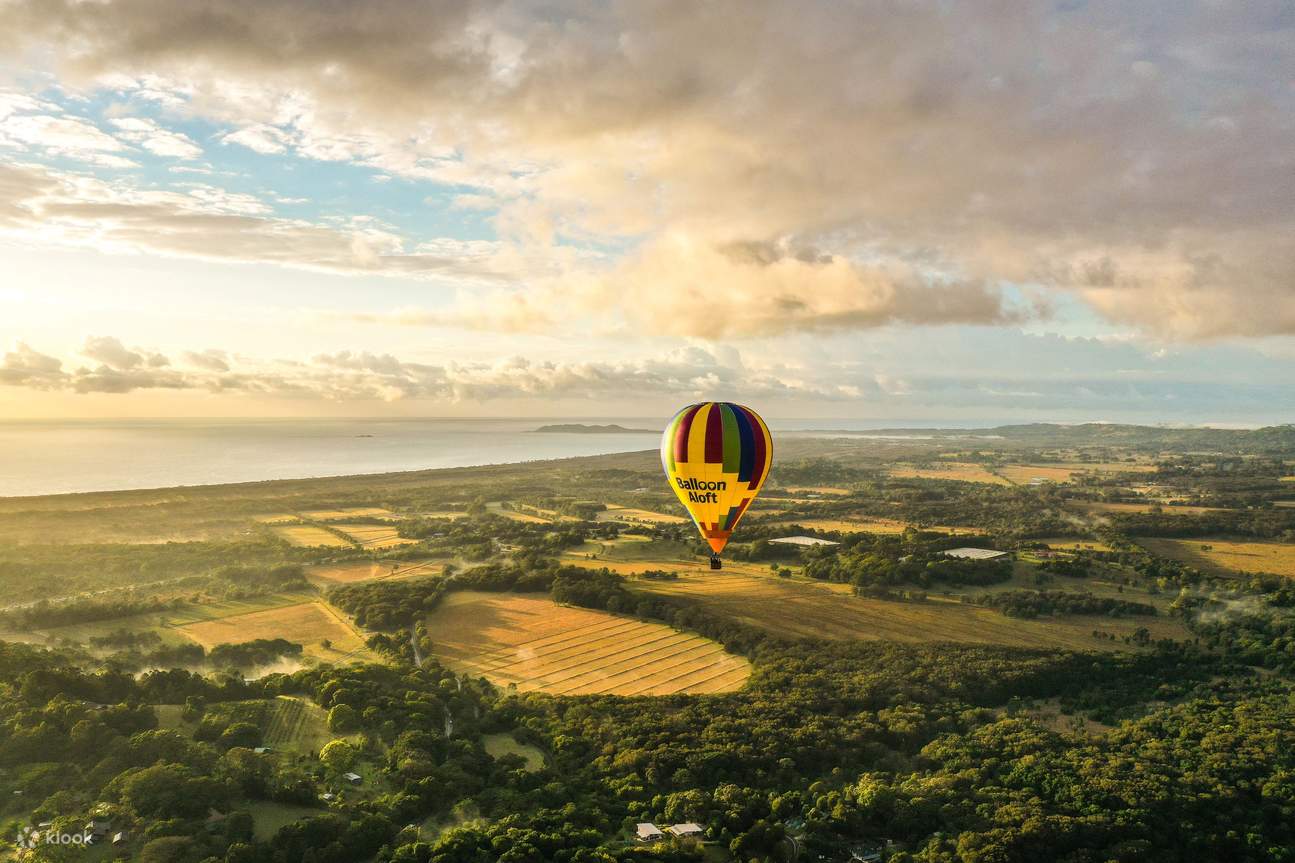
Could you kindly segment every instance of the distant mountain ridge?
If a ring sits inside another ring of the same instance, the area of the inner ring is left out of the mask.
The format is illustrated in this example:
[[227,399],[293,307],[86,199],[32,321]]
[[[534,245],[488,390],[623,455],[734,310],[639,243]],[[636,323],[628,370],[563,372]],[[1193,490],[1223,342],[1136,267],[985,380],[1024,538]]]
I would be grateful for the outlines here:
[[625,433],[640,434],[644,433],[657,434],[659,429],[627,428],[616,424],[596,425],[573,423],[555,424],[542,426],[534,430],[535,433],[564,433],[587,434],[620,434]]

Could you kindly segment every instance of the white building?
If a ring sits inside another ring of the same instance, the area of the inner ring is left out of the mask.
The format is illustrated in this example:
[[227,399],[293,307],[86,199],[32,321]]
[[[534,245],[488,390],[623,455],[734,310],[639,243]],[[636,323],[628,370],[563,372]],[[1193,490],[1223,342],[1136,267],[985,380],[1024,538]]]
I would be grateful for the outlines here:
[[1008,557],[1010,553],[997,550],[972,547],[962,547],[943,551],[944,556],[962,559],[989,560],[995,560]]
[[699,824],[689,822],[673,825],[667,828],[667,832],[679,838],[700,838],[703,833],[703,829]]
[[638,823],[636,826],[636,837],[639,842],[648,843],[659,841],[663,839],[665,835],[655,824],[649,823]]
[[793,536],[768,540],[769,543],[799,546],[835,546],[840,544],[834,541],[801,535],[803,536]]

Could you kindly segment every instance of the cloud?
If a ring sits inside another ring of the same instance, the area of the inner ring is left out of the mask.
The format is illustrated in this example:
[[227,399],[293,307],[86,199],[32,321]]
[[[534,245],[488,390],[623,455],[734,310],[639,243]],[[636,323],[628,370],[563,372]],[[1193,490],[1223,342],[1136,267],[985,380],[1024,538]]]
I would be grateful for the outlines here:
[[138,166],[133,160],[117,154],[127,148],[120,141],[87,121],[73,116],[58,116],[47,114],[26,114],[12,113],[0,121],[0,146],[22,146],[38,148],[50,155],[69,157],[84,162],[110,168],[128,168]]
[[209,371],[228,372],[230,368],[226,352],[214,349],[210,349],[200,352],[186,351],[183,356],[187,363],[198,368]]
[[185,160],[190,160],[200,157],[203,151],[194,141],[184,134],[165,129],[152,120],[141,118],[115,118],[111,122],[118,130],[118,136],[138,144],[155,155]]
[[0,384],[15,386],[23,386],[35,389],[57,389],[62,387],[66,378],[62,370],[62,362],[56,358],[39,353],[22,342],[18,342],[12,351],[5,353],[0,366]]
[[160,353],[134,351],[126,348],[116,337],[89,337],[81,350],[81,354],[90,359],[98,361],[116,370],[131,370],[144,367],[157,368],[169,365],[169,360]]
[[[1295,265],[1289,239],[1295,232],[1295,109],[1288,69],[1295,68],[1295,40],[1284,3],[967,3],[919,2],[861,7],[824,2],[570,3],[556,11],[498,2],[321,4],[302,0],[237,0],[220,8],[155,0],[13,0],[0,24],[0,43],[16,56],[53,57],[69,82],[130,81],[147,94],[182,94],[189,111],[236,128],[225,140],[265,152],[351,162],[455,187],[466,206],[495,201],[498,230],[516,247],[630,250],[613,266],[577,259],[559,274],[520,272],[517,304],[554,324],[575,313],[666,333],[714,331],[689,317],[693,308],[729,337],[790,329],[863,328],[894,321],[1002,322],[1028,313],[1003,301],[998,285],[1024,283],[1078,296],[1111,321],[1176,340],[1295,333]],[[66,129],[69,147],[119,160],[114,149],[95,150],[87,131]],[[423,267],[379,249],[384,268]],[[288,245],[283,261],[328,258]],[[555,296],[570,297],[559,316],[546,311]],[[479,314],[469,296],[459,318]]]
[[0,164],[0,233],[26,241],[90,247],[104,251],[143,251],[172,256],[269,263],[346,273],[367,273],[418,278],[454,278],[471,281],[497,281],[508,276],[512,262],[491,244],[445,240],[408,250],[403,238],[365,220],[334,226],[272,216],[270,207],[256,197],[203,184],[190,184],[187,192],[141,189],[122,182],[109,184],[92,177],[30,165]]

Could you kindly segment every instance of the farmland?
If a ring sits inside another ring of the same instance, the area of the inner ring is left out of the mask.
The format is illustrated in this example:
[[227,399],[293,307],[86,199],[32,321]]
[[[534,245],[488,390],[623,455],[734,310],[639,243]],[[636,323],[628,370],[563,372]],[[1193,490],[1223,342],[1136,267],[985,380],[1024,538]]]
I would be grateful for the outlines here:
[[596,611],[559,606],[543,596],[463,592],[451,594],[428,619],[427,626],[438,659],[461,673],[484,676],[500,686],[516,686],[518,690],[568,695],[591,694],[644,695],[709,693],[736,690],[749,678],[750,666],[746,660],[726,653],[718,644],[698,635],[680,632],[662,625]]
[[652,524],[656,523],[669,524],[685,523],[687,519],[681,516],[608,504],[605,511],[598,513],[597,521],[620,521]]
[[403,545],[411,544],[416,541],[400,537],[396,528],[384,525],[337,523],[333,527],[350,537],[363,548],[370,549],[383,549],[397,547]]
[[321,527],[310,525],[279,525],[271,528],[276,535],[293,545],[305,547],[350,547],[352,543],[332,532]]
[[1154,553],[1184,562],[1205,571],[1219,574],[1266,573],[1295,578],[1295,544],[1288,543],[1218,539],[1139,539],[1139,543]]
[[682,574],[678,580],[664,581],[635,580],[634,589],[691,600],[734,619],[784,636],[846,640],[888,640],[912,643],[950,641],[987,644],[1007,644],[1028,647],[1062,647],[1081,650],[1122,647],[1122,643],[1094,639],[1091,632],[1096,628],[1122,637],[1145,625],[1155,637],[1184,637],[1186,633],[1177,622],[1164,619],[1055,618],[1044,620],[1015,620],[988,609],[937,599],[916,603],[868,599],[850,595],[848,585],[825,585],[761,576],[706,572]]
[[[315,601],[190,623],[178,627],[186,636],[208,648],[223,643],[235,643],[256,639],[282,638],[304,645],[307,654],[328,661],[337,661],[365,650],[363,639],[355,629],[324,603]],[[331,642],[325,647],[323,641]]]
[[936,466],[918,467],[903,465],[893,468],[888,472],[893,478],[929,479],[971,482],[999,485],[1009,485],[1008,480],[991,472],[979,464],[951,462]]
[[430,561],[402,561],[396,562],[358,561],[341,564],[328,564],[312,567],[307,570],[307,578],[317,585],[329,586],[390,578],[429,575],[439,572],[443,567],[442,563]]

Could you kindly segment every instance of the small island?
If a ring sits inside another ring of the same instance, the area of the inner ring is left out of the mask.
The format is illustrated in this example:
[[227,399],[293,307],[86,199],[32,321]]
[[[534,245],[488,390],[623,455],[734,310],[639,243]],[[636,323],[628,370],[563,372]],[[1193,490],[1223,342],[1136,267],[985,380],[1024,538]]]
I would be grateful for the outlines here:
[[597,425],[571,423],[567,424],[556,424],[541,426],[533,431],[537,433],[607,434],[656,434],[659,430],[636,428],[627,428],[617,424]]

